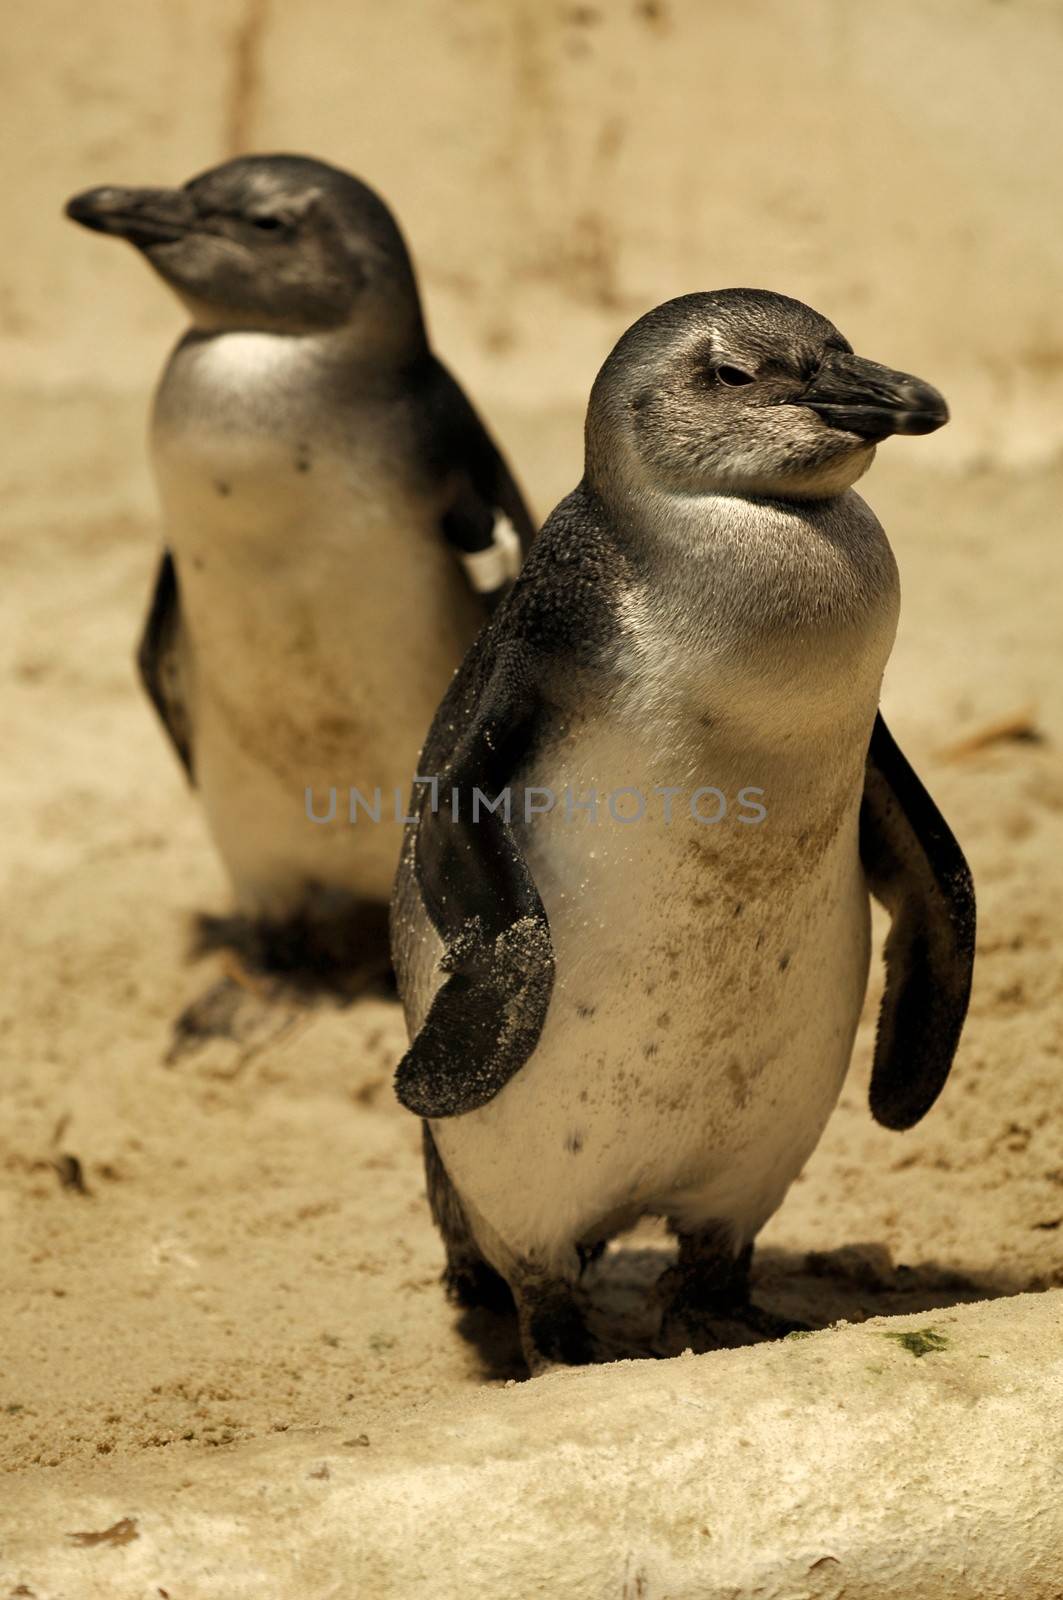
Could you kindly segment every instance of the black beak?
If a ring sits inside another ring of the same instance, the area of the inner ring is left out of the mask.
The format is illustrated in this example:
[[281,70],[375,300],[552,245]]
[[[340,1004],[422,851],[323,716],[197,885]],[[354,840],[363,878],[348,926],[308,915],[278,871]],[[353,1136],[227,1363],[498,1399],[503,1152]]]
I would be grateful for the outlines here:
[[814,410],[829,426],[876,441],[894,434],[924,434],[934,431],[949,420],[948,406],[939,392],[921,380],[851,354],[829,352],[814,380],[794,402]]
[[74,196],[66,205],[66,216],[89,229],[123,238],[140,248],[179,240],[196,225],[197,217],[194,204],[189,194],[182,189],[100,187]]

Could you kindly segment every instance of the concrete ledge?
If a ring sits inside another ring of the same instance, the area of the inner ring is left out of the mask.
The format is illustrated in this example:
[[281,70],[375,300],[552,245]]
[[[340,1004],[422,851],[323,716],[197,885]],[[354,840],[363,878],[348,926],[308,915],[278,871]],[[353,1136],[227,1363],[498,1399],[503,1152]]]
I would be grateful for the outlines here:
[[392,1600],[821,1600],[1058,1600],[1063,1582],[1063,1291],[862,1324],[749,1350],[565,1372],[420,1411],[387,1435],[351,1437],[328,1429],[210,1453],[172,1450],[68,1473],[14,1475],[3,1492],[0,1593],[44,1600],[237,1600]]

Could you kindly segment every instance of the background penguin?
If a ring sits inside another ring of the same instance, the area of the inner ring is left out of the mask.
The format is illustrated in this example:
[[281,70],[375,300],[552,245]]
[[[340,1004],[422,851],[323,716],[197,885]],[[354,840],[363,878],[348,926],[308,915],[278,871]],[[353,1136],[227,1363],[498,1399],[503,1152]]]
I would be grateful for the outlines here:
[[[154,464],[165,512],[166,544],[138,658],[143,680],[205,809],[212,835],[267,963],[289,964],[330,949],[337,929],[340,964],[351,962],[353,933],[369,942],[363,954],[386,949],[386,907],[401,841],[391,802],[396,785],[405,796],[430,715],[478,628],[515,573],[533,525],[506,465],[460,388],[430,351],[412,267],[401,235],[386,205],[359,180],[322,162],[293,156],[253,156],[228,162],[176,189],[96,188],[69,201],[67,213],[83,226],[131,241],[186,306],[192,324],[169,358],[156,395],[151,433]],[[347,824],[347,786],[382,791],[386,822]],[[304,795],[311,788],[319,816],[334,785],[344,797],[335,826],[310,822]]]
[[[678,1263],[661,1279],[663,1351],[712,1342],[719,1316],[768,1332],[779,1323],[747,1301],[752,1242],[817,1144],[847,1071],[869,967],[869,888],[892,913],[871,1094],[872,1114],[889,1128],[909,1128],[931,1107],[947,1076],[967,1007],[974,947],[974,889],[961,850],[875,711],[899,612],[896,564],[878,521],[851,488],[887,434],[928,432],[948,420],[942,397],[920,381],[857,357],[833,325],[798,302],[758,290],[684,296],[649,313],[620,340],[595,382],[587,418],[585,479],[547,520],[514,591],[473,648],[437,715],[418,771],[439,776],[438,807],[425,787],[405,844],[392,912],[393,948],[412,1041],[396,1077],[400,1100],[423,1117],[431,1207],[447,1243],[447,1284],[465,1302],[512,1290],[529,1367],[587,1358],[587,1334],[573,1289],[586,1254],[646,1213],[665,1216],[679,1239]],[[685,797],[700,786],[762,790],[763,824],[696,822]],[[630,786],[655,803],[640,822],[620,823],[605,813],[604,796]],[[522,795],[533,785],[554,791],[555,809],[527,820]],[[492,799],[509,786],[512,810],[471,812],[474,786]],[[600,796],[599,820],[560,801]],[[664,787],[677,790],[670,824],[662,819]]]

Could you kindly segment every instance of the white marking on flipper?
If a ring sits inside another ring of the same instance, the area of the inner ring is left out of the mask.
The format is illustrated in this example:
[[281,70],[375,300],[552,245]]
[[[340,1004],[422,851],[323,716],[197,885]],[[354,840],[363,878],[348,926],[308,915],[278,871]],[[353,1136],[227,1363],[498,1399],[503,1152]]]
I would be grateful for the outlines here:
[[519,537],[507,516],[499,515],[494,524],[491,546],[479,551],[461,553],[460,560],[472,587],[478,593],[490,593],[517,577],[521,563],[521,549]]

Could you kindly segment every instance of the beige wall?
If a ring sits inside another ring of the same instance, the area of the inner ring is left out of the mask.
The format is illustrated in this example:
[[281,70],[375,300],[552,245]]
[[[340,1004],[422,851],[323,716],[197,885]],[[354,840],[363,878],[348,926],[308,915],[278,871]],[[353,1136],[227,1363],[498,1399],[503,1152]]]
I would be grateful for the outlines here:
[[364,175],[394,204],[418,259],[437,344],[485,406],[506,410],[582,402],[595,369],[620,330],[651,303],[690,289],[753,283],[798,295],[832,317],[863,353],[920,373],[945,389],[956,423],[923,447],[924,460],[1038,457],[1063,445],[1063,235],[1059,170],[1063,164],[1063,6],[1056,0],[298,0],[40,1],[9,27],[0,97],[7,126],[0,298],[6,381],[27,387],[103,385],[126,393],[146,388],[181,318],[131,250],[77,231],[58,215],[66,194],[95,182],[175,182],[239,149],[285,148],[323,155]]

